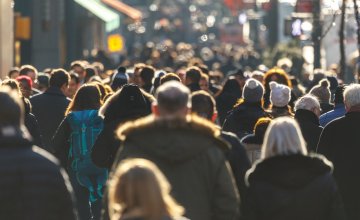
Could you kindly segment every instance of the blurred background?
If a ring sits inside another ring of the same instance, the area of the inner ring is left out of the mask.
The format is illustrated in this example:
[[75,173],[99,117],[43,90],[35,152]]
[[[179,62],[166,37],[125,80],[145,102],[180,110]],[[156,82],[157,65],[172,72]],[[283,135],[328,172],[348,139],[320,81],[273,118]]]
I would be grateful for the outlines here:
[[[311,70],[319,67],[328,68],[334,64],[338,64],[340,59],[339,44],[342,1],[338,0],[55,0],[0,0],[0,65],[2,73],[6,73],[10,67],[29,63],[40,69],[56,67],[68,67],[71,61],[81,59],[102,62],[108,70],[124,62],[146,62],[151,56],[151,64],[159,68],[169,65],[170,58],[176,56],[176,59],[196,55],[203,59],[212,68],[225,56],[232,57],[245,68],[255,69],[261,62],[271,67],[278,58],[287,57],[291,59],[296,72],[296,67]],[[344,36],[346,43],[346,63],[350,66],[356,64],[357,50],[357,26],[353,8],[353,1],[348,0],[345,12]],[[342,78],[346,78],[346,72],[344,72]],[[348,70],[350,79],[352,73]]]

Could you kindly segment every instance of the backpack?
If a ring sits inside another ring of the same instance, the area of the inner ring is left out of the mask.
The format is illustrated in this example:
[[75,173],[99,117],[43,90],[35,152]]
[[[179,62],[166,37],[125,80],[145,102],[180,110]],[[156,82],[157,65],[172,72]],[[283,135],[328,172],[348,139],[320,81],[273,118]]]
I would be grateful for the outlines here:
[[97,110],[86,110],[82,111],[71,112],[68,116],[68,121],[71,129],[71,133],[69,141],[70,143],[70,148],[68,158],[71,162],[70,169],[75,173],[77,182],[88,189],[90,193],[90,201],[96,201],[97,199],[102,197],[102,189],[106,183],[108,175],[107,169],[97,167],[92,161],[91,156],[92,149],[97,137],[103,128],[103,119],[99,116]]

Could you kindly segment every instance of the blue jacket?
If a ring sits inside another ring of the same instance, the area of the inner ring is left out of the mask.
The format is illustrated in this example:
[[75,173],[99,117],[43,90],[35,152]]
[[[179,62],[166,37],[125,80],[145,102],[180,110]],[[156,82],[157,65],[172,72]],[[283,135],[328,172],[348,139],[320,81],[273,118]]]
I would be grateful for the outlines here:
[[330,122],[337,118],[344,116],[346,112],[344,104],[336,104],[334,110],[332,110],[328,112],[321,115],[319,121],[320,119],[320,124],[323,128],[324,127]]

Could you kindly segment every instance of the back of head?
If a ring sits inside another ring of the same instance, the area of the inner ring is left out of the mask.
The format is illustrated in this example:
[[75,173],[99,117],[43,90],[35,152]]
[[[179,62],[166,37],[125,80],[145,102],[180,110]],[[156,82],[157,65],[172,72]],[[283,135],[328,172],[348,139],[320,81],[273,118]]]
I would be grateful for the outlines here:
[[19,95],[21,95],[20,86],[18,81],[14,79],[5,79],[2,83],[1,81],[1,86],[6,86],[11,87],[9,88],[15,91],[18,92]]
[[263,139],[266,131],[269,125],[272,120],[271,118],[267,117],[261,117],[263,118],[259,118],[254,127],[254,132],[255,136],[261,138],[262,141]]
[[208,93],[204,91],[197,91],[191,94],[192,109],[192,112],[195,113],[201,117],[211,120],[213,116],[216,111],[216,106],[214,98]]
[[269,85],[271,90],[270,95],[270,100],[273,106],[282,107],[287,106],[290,101],[291,97],[291,89],[287,86],[280,84],[277,83],[273,81],[269,83]]
[[321,103],[329,103],[330,101],[331,95],[330,88],[330,84],[328,80],[326,79],[322,79],[318,84],[318,85],[312,88],[309,93],[317,97]]
[[161,85],[167,82],[172,81],[176,81],[181,82],[181,80],[179,76],[177,74],[173,73],[168,73],[166,74],[160,78],[160,85]]
[[101,108],[100,113],[104,118],[106,122],[110,122],[116,120],[128,120],[137,118],[145,116],[151,113],[151,105],[142,92],[138,86],[133,84],[126,84],[119,90],[107,100],[103,107]]
[[15,91],[10,89],[12,88],[5,86],[0,88],[0,124],[1,132],[0,136],[3,136],[7,134],[3,133],[7,131],[2,128],[9,127],[15,127],[20,128],[23,123],[24,108],[23,103],[19,97],[19,94]]
[[156,93],[157,106],[158,106],[160,112],[169,116],[174,115],[174,116],[180,111],[185,109],[186,108],[190,108],[191,106],[190,90],[185,86],[181,83],[176,81],[171,81],[164,84],[159,87]]
[[101,106],[102,104],[101,93],[97,85],[93,84],[83,84],[76,93],[73,99],[70,103],[66,112],[66,114],[67,114],[74,111],[93,110],[98,110]]
[[254,79],[248,79],[245,84],[242,95],[245,102],[247,102],[256,103],[261,101],[263,97],[264,93],[264,88],[262,84],[258,81]]
[[140,70],[140,76],[146,85],[147,84],[151,84],[155,74],[155,71],[154,67],[150,66],[146,66]]
[[295,102],[294,109],[295,111],[300,110],[305,110],[314,111],[314,109],[320,109],[320,104],[316,96],[310,95],[312,94],[308,94],[306,95],[301,97]]
[[183,213],[183,208],[176,203],[169,194],[170,192],[170,185],[165,177],[161,172],[156,165],[149,161],[144,159],[128,159],[119,164],[109,185],[109,212],[111,219],[121,219],[121,217],[129,212],[136,210],[140,211],[139,217],[143,217],[144,219],[155,220],[161,219],[165,216],[174,217],[180,217]]
[[129,77],[127,73],[125,72],[120,72],[118,69],[118,72],[114,74],[113,78],[112,79],[111,86],[112,90],[116,91],[126,84],[128,83],[129,79]]
[[54,69],[51,74],[49,82],[50,87],[53,87],[60,88],[64,85],[68,85],[68,84],[70,80],[70,76],[68,72],[66,70],[62,69]]
[[360,105],[360,85],[358,84],[352,84],[348,86],[347,86],[344,92],[344,102],[346,106],[347,109],[350,110],[350,108],[356,107]]
[[337,86],[337,87],[335,91],[334,103],[337,104],[343,104],[344,102],[344,91],[347,85],[341,85]]
[[306,155],[307,153],[306,145],[299,126],[295,120],[289,117],[280,117],[273,120],[270,124],[265,134],[264,141],[262,147],[262,151],[261,156],[263,159],[272,157],[277,156],[284,155],[301,154]]
[[198,84],[200,82],[201,76],[202,73],[200,68],[194,66],[192,67],[191,67],[187,69],[185,75],[186,73],[186,83],[188,84],[192,83],[196,83]]
[[24,75],[28,76],[31,72],[35,74],[36,76],[38,72],[37,70],[34,66],[30,65],[25,65],[21,66],[21,67],[19,71],[19,74],[20,76]]

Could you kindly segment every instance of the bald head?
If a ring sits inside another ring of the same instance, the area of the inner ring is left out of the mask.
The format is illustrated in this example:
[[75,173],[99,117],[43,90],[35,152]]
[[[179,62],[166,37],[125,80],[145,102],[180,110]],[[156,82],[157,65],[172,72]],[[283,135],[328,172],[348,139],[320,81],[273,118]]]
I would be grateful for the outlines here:
[[157,104],[157,108],[159,116],[170,116],[185,115],[187,114],[187,110],[191,108],[190,90],[185,86],[181,83],[176,81],[167,82],[159,87],[156,93]]

